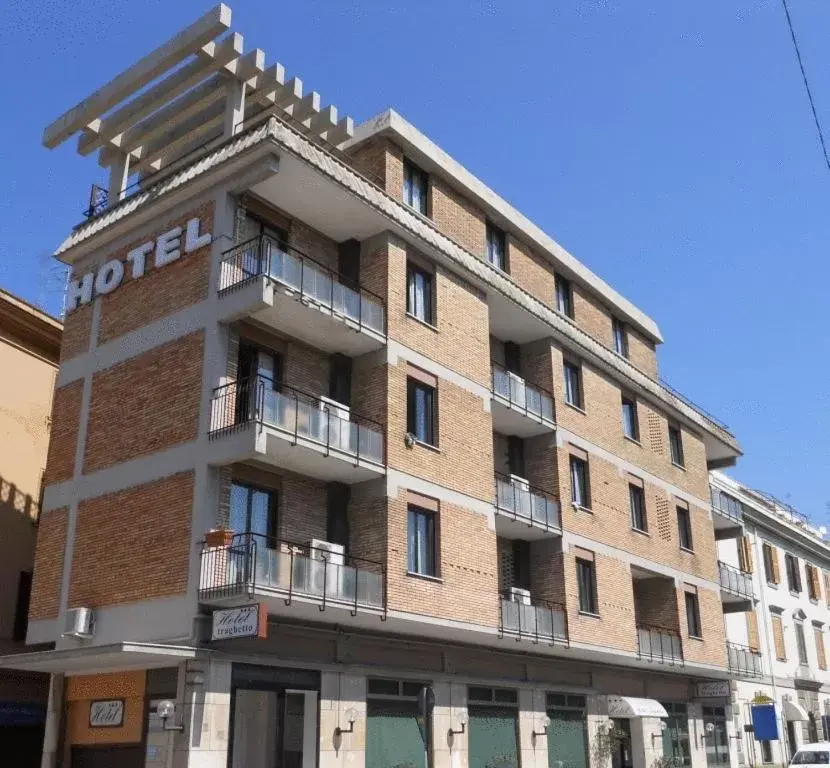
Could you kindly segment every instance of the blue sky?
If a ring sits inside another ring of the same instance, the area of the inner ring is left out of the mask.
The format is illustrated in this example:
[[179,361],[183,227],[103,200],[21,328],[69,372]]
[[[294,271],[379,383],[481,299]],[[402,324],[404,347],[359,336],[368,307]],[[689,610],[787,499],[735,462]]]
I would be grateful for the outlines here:
[[[391,105],[658,322],[667,341],[660,350],[660,371],[668,381],[731,426],[746,453],[733,475],[790,501],[818,522],[829,525],[830,428],[827,297],[830,172],[823,164],[780,1],[570,0],[371,2],[364,0],[290,3],[235,0],[234,28],[246,34],[246,47],[258,47],[359,122]],[[81,217],[92,181],[105,181],[94,159],[77,156],[71,143],[50,152],[39,145],[44,125],[209,8],[209,1],[75,0],[6,0],[0,34],[4,119],[0,120],[0,285],[57,313],[60,306],[60,281],[47,256]],[[791,0],[791,9],[822,121],[830,132],[830,58],[825,43],[830,16],[827,0]]]

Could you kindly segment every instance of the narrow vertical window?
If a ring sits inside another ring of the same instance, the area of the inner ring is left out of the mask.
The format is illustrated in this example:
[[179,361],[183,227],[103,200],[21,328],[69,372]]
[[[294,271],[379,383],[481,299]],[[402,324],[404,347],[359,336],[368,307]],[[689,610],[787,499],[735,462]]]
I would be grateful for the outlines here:
[[503,231],[488,221],[486,225],[486,236],[487,258],[492,265],[503,271],[507,271],[505,247],[505,235]]
[[590,489],[588,469],[588,465],[586,461],[579,457],[571,455],[570,458],[570,471],[572,498],[572,503],[578,507],[587,509],[590,508]]
[[679,544],[683,550],[693,551],[693,543],[691,522],[689,509],[683,506],[678,505],[676,508]]
[[645,498],[644,490],[642,486],[634,483],[629,483],[629,497],[631,521],[632,526],[636,531],[647,532],[647,522]]
[[579,608],[580,612],[596,615],[598,613],[597,606],[597,596],[595,563],[591,561],[580,558],[576,558],[576,565],[578,585],[578,592]]
[[698,595],[691,592],[685,592],[685,602],[688,634],[692,637],[698,638],[702,637],[702,632],[699,605]]
[[565,361],[563,369],[565,393],[565,399],[567,403],[581,409],[583,406],[583,398],[580,366],[570,361]]
[[434,512],[411,505],[408,508],[408,572],[422,575],[437,576],[437,553],[436,516]]
[[806,641],[803,622],[797,621],[794,623],[797,645],[799,664],[806,666],[808,663],[808,659]]
[[437,425],[436,392],[435,388],[413,378],[407,378],[407,431],[413,434],[418,441],[430,445],[436,445],[437,439]]
[[636,402],[633,398],[623,395],[622,400],[622,419],[624,435],[630,439],[635,441],[639,441],[639,428]]
[[612,330],[615,350],[618,354],[627,359],[629,356],[629,351],[627,330],[625,324],[617,318],[613,318],[612,325]]
[[423,215],[427,216],[427,205],[428,175],[414,164],[405,159],[404,162],[404,202],[411,207]]
[[685,467],[682,437],[680,426],[669,424],[669,437],[671,457],[672,463],[680,467]]
[[555,287],[556,309],[563,314],[570,318],[574,317],[573,308],[573,300],[572,287],[570,281],[558,274],[555,274]]
[[410,262],[407,262],[407,312],[418,319],[434,326],[433,274]]

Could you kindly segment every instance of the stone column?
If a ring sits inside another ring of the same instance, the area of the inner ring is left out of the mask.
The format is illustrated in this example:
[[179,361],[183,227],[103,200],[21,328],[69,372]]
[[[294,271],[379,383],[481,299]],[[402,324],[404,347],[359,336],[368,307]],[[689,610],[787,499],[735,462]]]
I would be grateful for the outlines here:
[[548,768],[548,753],[547,734],[544,721],[546,714],[546,708],[545,691],[538,689],[519,689],[519,733],[520,763],[523,768]]
[[450,682],[438,682],[433,684],[435,699],[432,727],[433,763],[432,768],[457,768],[468,765],[468,730],[466,725],[463,733],[450,733],[450,731],[461,731],[460,720],[468,721],[466,689],[466,685]]
[[[366,727],[366,678],[363,676],[332,672],[322,672],[321,678],[320,723],[319,743],[320,753],[319,768],[364,768],[365,762]],[[355,716],[352,732],[336,733],[338,727],[346,731],[350,730],[349,713]]]
[[586,708],[587,733],[588,737],[588,757],[591,768],[611,768],[611,749],[608,735],[610,726],[610,720],[608,716],[607,697],[603,695],[591,695],[587,697]]
[[691,768],[706,768],[706,742],[707,736],[705,731],[702,710],[702,704],[695,702],[689,702],[687,706],[691,759]]
[[184,725],[183,731],[174,733],[172,739],[172,760],[167,764],[174,768],[226,768],[229,742],[231,667],[231,662],[197,659],[180,664],[176,711],[177,722]]
[[634,768],[653,768],[658,760],[663,757],[662,732],[662,720],[658,718],[639,717],[630,719],[631,731],[632,763]]
[[59,673],[50,675],[48,702],[47,707],[41,764],[41,768],[55,768],[58,764],[58,751],[60,744],[60,732],[62,719],[64,715],[63,698],[64,676]]

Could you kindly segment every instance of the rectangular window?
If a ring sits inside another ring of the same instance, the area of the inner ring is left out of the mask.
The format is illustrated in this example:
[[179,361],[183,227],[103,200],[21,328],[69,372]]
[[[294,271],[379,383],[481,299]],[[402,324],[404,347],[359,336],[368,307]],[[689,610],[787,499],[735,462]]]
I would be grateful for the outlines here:
[[745,535],[738,538],[738,550],[739,568],[744,573],[754,573],[754,563],[752,553],[752,543],[749,537]]
[[486,240],[487,258],[490,264],[503,271],[507,271],[505,243],[505,235],[503,231],[488,221],[486,225]]
[[776,658],[777,660],[784,661],[787,659],[785,642],[782,619],[780,615],[772,615],[771,620]]
[[682,549],[692,551],[693,547],[692,529],[691,524],[690,512],[688,508],[683,506],[678,505],[676,508],[679,544]]
[[622,400],[622,419],[624,435],[632,440],[639,441],[639,428],[636,401],[632,398],[623,395]]
[[573,308],[573,302],[572,287],[570,281],[556,273],[555,279],[556,309],[563,314],[570,318],[574,317]]
[[669,427],[669,438],[671,457],[672,463],[680,467],[685,467],[682,438],[682,432],[679,426],[670,424]]
[[802,590],[799,562],[797,558],[790,554],[785,554],[785,561],[788,583],[788,587],[791,592],[800,593]]
[[587,461],[576,456],[570,455],[570,471],[572,498],[572,503],[577,506],[583,508],[590,508],[590,488],[588,466]]
[[805,571],[807,579],[808,596],[811,601],[817,601],[821,598],[818,570],[810,564],[805,564]]
[[428,178],[427,174],[408,160],[404,159],[404,202],[411,207],[423,215],[427,217]]
[[581,374],[581,367],[577,364],[569,361],[565,361],[563,371],[564,375],[565,395],[566,402],[578,408],[583,409],[583,400]]
[[779,583],[777,571],[777,555],[771,545],[767,543],[762,543],[762,551],[764,563],[765,576],[768,583],[775,584]]
[[433,274],[408,261],[407,266],[407,312],[418,319],[431,325],[435,325],[433,291]]
[[827,666],[826,655],[823,637],[823,632],[821,627],[815,626],[813,628],[818,665],[821,670],[826,670]]
[[419,380],[410,377],[407,381],[407,431],[415,436],[418,441],[433,446],[437,445],[437,422],[436,389]]
[[235,533],[249,533],[262,538],[256,541],[258,547],[275,547],[274,540],[277,534],[277,492],[241,483],[233,482],[231,486],[230,497],[229,528]]
[[685,604],[688,633],[690,637],[701,638],[702,634],[698,595],[691,592],[685,592]]
[[436,526],[436,513],[411,505],[408,508],[408,572],[422,575],[437,576],[437,549]]
[[592,614],[596,615],[598,613],[597,606],[597,598],[595,566],[594,562],[580,558],[576,558],[576,565],[578,584],[578,590],[579,608],[580,612]]
[[647,522],[645,496],[643,486],[629,482],[629,497],[631,520],[632,527],[637,531],[647,532]]
[[613,318],[612,325],[612,330],[615,350],[618,354],[627,359],[629,356],[628,339],[627,330],[625,324],[616,318]]
[[802,622],[795,622],[794,624],[797,643],[798,656],[800,665],[808,665],[808,659],[805,634],[804,631],[804,627]]

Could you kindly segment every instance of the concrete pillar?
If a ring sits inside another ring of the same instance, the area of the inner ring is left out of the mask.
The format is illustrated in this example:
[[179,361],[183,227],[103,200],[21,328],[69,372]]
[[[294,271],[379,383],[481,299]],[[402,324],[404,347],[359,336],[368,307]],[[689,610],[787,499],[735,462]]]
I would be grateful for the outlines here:
[[468,721],[467,702],[467,685],[447,681],[434,683],[435,703],[432,726],[433,763],[431,768],[466,768],[468,759],[468,729],[465,725],[462,733],[450,733],[450,731],[461,731],[461,721]]
[[[319,768],[364,768],[365,762],[366,728],[366,677],[362,676],[331,672],[323,672],[321,676],[321,686],[319,747],[320,751]],[[337,727],[349,731],[349,713],[355,716],[353,731],[339,734],[335,733]]]
[[58,764],[58,753],[60,738],[61,721],[63,716],[63,700],[64,676],[59,674],[51,674],[50,679],[41,764],[41,768],[55,768]]
[[548,736],[544,721],[546,717],[546,708],[545,691],[538,689],[521,689],[519,693],[519,731],[520,765],[524,768],[548,768],[548,747],[547,740]]
[[662,732],[662,718],[653,718],[639,717],[630,719],[631,733],[632,760],[633,768],[652,768],[663,755]]
[[586,713],[589,763],[592,768],[611,768],[611,750],[608,736],[610,725],[610,721],[608,716],[607,697],[603,695],[592,695],[587,697],[586,706]]
[[193,660],[180,665],[178,690],[176,706],[178,722],[184,724],[184,731],[172,733],[172,758],[168,763],[169,768],[226,768],[229,742],[231,670],[231,662],[206,660]]
[[245,83],[234,78],[229,81],[226,88],[226,97],[224,117],[224,137],[228,138],[241,131],[245,113]]
[[691,756],[691,768],[706,768],[706,736],[703,719],[702,704],[697,702],[690,702],[687,706],[689,735]]
[[110,174],[108,192],[108,196],[109,206],[112,206],[125,197],[126,191],[128,184],[130,169],[130,161],[128,153],[118,153],[110,167]]
[[726,725],[728,743],[729,761],[730,768],[736,768],[739,764],[738,751],[738,747],[743,737],[743,733],[740,729],[740,723],[736,723],[735,715],[739,712],[740,704],[730,704],[726,706],[726,716],[727,720]]

